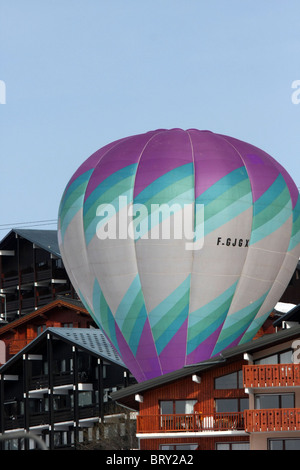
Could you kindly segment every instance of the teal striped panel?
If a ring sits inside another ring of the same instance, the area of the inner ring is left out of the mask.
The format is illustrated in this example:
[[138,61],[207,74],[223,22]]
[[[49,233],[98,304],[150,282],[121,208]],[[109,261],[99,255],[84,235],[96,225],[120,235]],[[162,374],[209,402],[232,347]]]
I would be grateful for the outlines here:
[[[171,190],[167,189],[180,181],[194,175],[193,163],[189,163],[175,168],[165,174],[155,180],[150,184],[136,196],[134,198],[134,203],[141,204],[157,203],[160,204],[164,202],[168,202],[169,200],[173,199]],[[170,195],[168,197],[168,191],[170,191]]]
[[137,350],[142,332],[147,318],[147,314],[142,290],[139,275],[136,276],[122,300],[115,314],[115,320],[134,355],[136,355]]
[[241,339],[239,343],[240,344],[244,344],[252,340],[256,334],[268,318],[272,311],[273,310],[271,310],[257,318],[255,318]]
[[292,205],[289,190],[281,173],[274,182],[262,196],[254,203],[253,212],[253,218],[252,231],[250,241],[250,245],[252,245],[274,232],[284,224],[292,214]]
[[97,324],[101,326],[106,335],[110,340],[119,353],[120,352],[117,339],[116,332],[115,320],[109,307],[104,296],[97,280],[95,278],[93,293],[93,309],[95,313]]
[[154,309],[148,315],[151,328],[158,355],[162,352],[174,335],[180,328],[188,317],[190,288],[190,275],[188,275],[184,282],[176,289]]
[[[182,209],[185,204],[191,204],[194,197],[194,189],[192,188],[183,193],[180,193],[181,189],[177,182],[174,186],[174,198],[167,202],[163,202],[156,211],[153,207],[142,205],[136,207],[136,209],[142,211],[133,219],[134,236],[136,241],[144,236],[147,232],[152,230],[156,227],[163,221],[169,218],[173,214],[179,214],[180,210],[182,223],[178,226],[183,227],[184,221],[184,215]],[[171,237],[173,229],[170,223],[170,229]],[[152,231],[149,236],[150,239],[154,236]]]
[[223,327],[213,352],[212,355],[218,354],[229,346],[245,332],[257,314],[263,303],[266,297],[269,292],[269,289],[265,294],[255,301],[249,305],[237,312],[229,315],[226,319]]
[[298,199],[293,211],[293,223],[290,242],[288,249],[288,251],[290,251],[294,249],[300,242],[300,196],[299,194]]
[[[234,187],[241,182],[247,180],[250,186],[248,175],[245,167],[243,166],[235,170],[234,170],[223,177],[211,186],[201,194],[197,198],[197,200],[205,205],[225,194],[229,189]],[[238,194],[237,196],[235,199],[238,199]]]
[[82,206],[84,195],[88,182],[93,170],[89,170],[78,177],[68,188],[65,192],[62,198],[59,210],[60,227],[62,238],[63,239],[66,230],[69,224],[78,211],[82,208]]
[[137,164],[133,164],[125,167],[106,178],[92,193],[87,199],[84,204],[83,219],[86,242],[88,245],[96,233],[97,226],[101,219],[97,215],[97,210],[100,205],[109,204],[115,207],[116,213],[119,212],[119,197],[122,196],[126,199],[128,204],[132,202],[134,181]]
[[196,224],[196,232],[202,233],[206,235],[233,219],[243,212],[252,207],[252,194],[250,182],[245,167],[241,167],[233,171],[222,178],[209,188],[196,199],[196,205],[204,204],[204,222],[200,216],[198,224],[204,224],[202,232]]
[[189,319],[187,343],[187,354],[190,354],[195,349],[221,326],[225,320],[233,298],[238,280],[233,285],[216,298],[204,306],[189,314]]
[[[171,215],[182,210],[187,204],[194,204],[194,185],[193,164],[187,164],[170,171],[146,187],[134,200],[134,208],[139,212],[133,222],[135,236],[135,240],[137,240],[156,227],[164,220],[168,219]],[[150,236],[152,239],[153,232]]]

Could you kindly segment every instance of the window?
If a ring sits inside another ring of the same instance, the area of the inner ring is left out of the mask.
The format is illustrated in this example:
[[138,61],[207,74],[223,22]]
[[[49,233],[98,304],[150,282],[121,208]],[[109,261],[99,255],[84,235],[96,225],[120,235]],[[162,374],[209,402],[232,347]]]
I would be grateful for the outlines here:
[[268,442],[268,449],[271,450],[300,450],[300,439],[269,439]]
[[182,428],[186,429],[194,426],[193,414],[194,412],[194,406],[197,400],[168,400],[160,402],[160,411],[161,415],[160,424],[161,428],[165,430],[176,430]]
[[216,450],[250,450],[250,446],[249,442],[239,442],[235,443],[216,443]]
[[249,408],[249,399],[247,398],[227,398],[225,399],[216,399],[215,402],[216,412],[222,413],[239,412],[243,412],[244,410]]
[[294,408],[294,394],[290,394],[260,394],[255,396],[255,409],[265,409],[288,408]]
[[45,324],[37,326],[37,335],[39,335],[48,327],[46,326],[48,325]]
[[243,387],[243,381],[242,370],[236,372],[224,375],[220,377],[215,378],[215,388],[216,390],[223,389],[242,389]]
[[293,352],[292,350],[289,350],[281,352],[253,361],[256,365],[259,364],[263,365],[270,364],[289,364],[293,362],[292,357]]
[[79,407],[87,406],[93,404],[92,395],[92,391],[81,391],[79,392],[78,401]]
[[197,450],[198,446],[198,444],[161,444],[160,446],[160,450]]
[[160,404],[160,413],[163,414],[192,414],[194,411],[194,406],[196,402],[196,400],[171,400],[167,401],[161,401]]

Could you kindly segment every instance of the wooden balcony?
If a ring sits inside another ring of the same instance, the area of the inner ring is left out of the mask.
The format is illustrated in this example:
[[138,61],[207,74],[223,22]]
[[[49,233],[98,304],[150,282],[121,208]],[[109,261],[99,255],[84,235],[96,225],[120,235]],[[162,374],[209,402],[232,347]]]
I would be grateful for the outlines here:
[[198,414],[177,414],[155,415],[146,416],[140,415],[137,416],[137,433],[151,433],[188,432],[218,431],[240,430],[244,430],[244,416],[242,412],[237,412],[235,413],[216,413],[208,415]]
[[283,408],[281,409],[272,409],[250,410],[245,410],[244,414],[245,418],[245,431],[250,433],[257,432],[291,431],[300,431],[300,408]]
[[243,366],[243,380],[245,388],[254,388],[277,387],[300,386],[300,364],[275,364],[273,365],[251,365]]

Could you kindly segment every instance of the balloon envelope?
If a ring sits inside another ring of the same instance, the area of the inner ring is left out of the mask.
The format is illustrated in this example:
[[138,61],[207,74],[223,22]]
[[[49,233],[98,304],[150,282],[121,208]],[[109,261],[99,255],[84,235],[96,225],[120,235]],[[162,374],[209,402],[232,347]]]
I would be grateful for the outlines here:
[[114,141],[98,150],[83,163],[70,180],[64,192],[59,209],[58,237],[62,257],[72,283],[92,316],[119,353],[128,368],[139,382],[218,356],[226,348],[247,342],[253,338],[284,292],[298,262],[300,251],[300,205],[297,187],[282,166],[266,153],[252,145],[230,137],[199,130],[162,129]]

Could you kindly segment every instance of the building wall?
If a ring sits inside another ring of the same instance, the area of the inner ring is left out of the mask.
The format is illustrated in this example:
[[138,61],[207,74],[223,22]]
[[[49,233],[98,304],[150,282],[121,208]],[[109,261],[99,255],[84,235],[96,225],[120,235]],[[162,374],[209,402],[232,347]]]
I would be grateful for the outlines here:
[[214,390],[214,378],[241,370],[246,361],[241,360],[231,363],[227,363],[214,369],[201,373],[201,384],[192,381],[192,377],[190,376],[150,391],[143,393],[144,400],[140,405],[140,415],[153,415],[159,413],[159,404],[161,400],[197,399],[198,403],[196,410],[204,414],[208,414],[215,411],[215,405],[214,400],[217,398],[248,397],[244,389],[224,390]]
[[279,440],[280,439],[300,439],[300,432],[293,432],[288,434],[279,432],[273,433],[255,433],[251,435],[250,444],[250,450],[268,450],[268,440],[271,439]]
[[185,438],[175,439],[177,438],[145,439],[140,439],[140,450],[159,450],[163,444],[188,444],[197,444],[198,447],[197,450],[216,450],[217,443],[249,443],[249,438],[242,436],[238,436],[232,437],[221,436],[217,437],[204,437],[184,439]]
[[[214,385],[214,378],[241,370],[243,365],[247,362],[241,360],[230,363],[226,363],[216,368],[201,373],[201,383],[195,383],[190,376],[163,386],[143,393],[143,403],[140,403],[140,415],[145,416],[158,415],[160,412],[160,400],[185,400],[194,399],[198,401],[193,409],[205,415],[215,413],[215,399],[220,398],[249,398],[243,389],[215,390]],[[158,450],[163,443],[194,443],[198,444],[198,449],[205,450],[214,450],[217,442],[249,442],[248,436],[235,436],[206,437],[202,437],[196,438],[192,437],[187,439],[181,438],[140,439],[140,448],[143,450]]]

